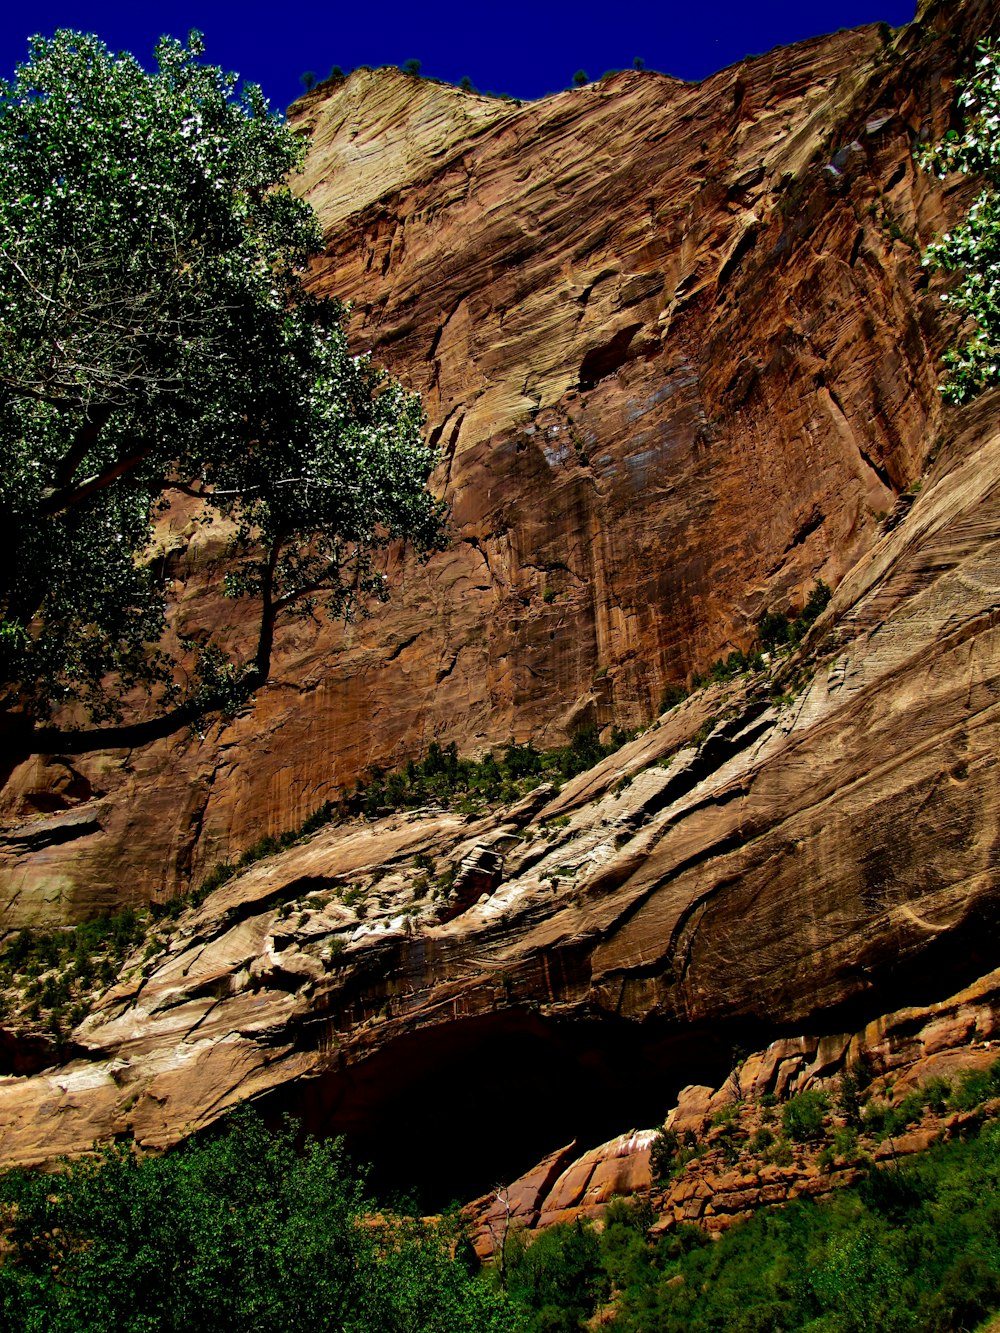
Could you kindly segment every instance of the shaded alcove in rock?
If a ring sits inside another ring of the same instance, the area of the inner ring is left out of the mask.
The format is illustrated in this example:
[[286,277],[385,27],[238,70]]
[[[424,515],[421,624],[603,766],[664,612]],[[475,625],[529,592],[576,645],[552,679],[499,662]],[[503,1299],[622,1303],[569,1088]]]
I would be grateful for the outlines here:
[[742,1038],[731,1028],[668,1030],[664,1024],[638,1024],[608,1017],[559,1022],[527,1010],[509,1009],[403,1035],[362,1063],[284,1086],[256,1104],[269,1123],[288,1113],[300,1121],[304,1132],[324,1137],[342,1133],[354,1159],[372,1164],[371,1186],[379,1195],[415,1191],[422,1207],[435,1210],[455,1199],[468,1200],[524,1173],[549,1152],[575,1139],[581,1152],[630,1128],[659,1124],[681,1087],[692,1082],[720,1083],[731,1069],[734,1047]]

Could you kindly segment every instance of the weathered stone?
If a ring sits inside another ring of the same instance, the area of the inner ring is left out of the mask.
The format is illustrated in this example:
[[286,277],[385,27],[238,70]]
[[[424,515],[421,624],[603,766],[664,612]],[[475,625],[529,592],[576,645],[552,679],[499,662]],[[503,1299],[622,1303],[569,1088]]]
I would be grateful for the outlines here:
[[691,1085],[682,1089],[679,1094],[677,1104],[668,1114],[665,1126],[679,1135],[686,1132],[699,1133],[703,1131],[711,1113],[712,1088],[702,1085]]
[[[933,449],[945,458],[953,428],[937,393],[937,356],[951,330],[903,233],[927,241],[962,202],[913,166],[910,133],[946,126],[955,56],[946,32],[927,18],[887,50],[875,26],[785,48],[691,86],[657,74],[624,72],[590,87],[517,106],[387,70],[361,70],[292,107],[291,124],[311,140],[304,172],[293,184],[317,207],[327,248],[309,278],[314,289],[353,301],[352,338],[424,395],[430,435],[444,455],[434,483],[452,506],[453,546],[423,566],[390,552],[391,603],[349,627],[302,619],[278,628],[271,682],[239,717],[135,751],[30,758],[10,769],[0,808],[12,820],[78,806],[91,832],[39,849],[9,842],[0,863],[2,919],[9,925],[75,919],[128,902],[168,897],[260,838],[292,828],[370,768],[414,758],[432,738],[471,752],[514,736],[557,744],[580,723],[635,725],[654,717],[664,687],[750,639],[763,609],[800,605],[817,576],[834,585],[863,557],[880,550],[879,518],[921,474]],[[220,596],[224,535],[198,527],[188,502],[165,515],[158,536],[176,566],[177,626],[186,633],[224,630],[250,655],[254,628],[242,607]],[[968,45],[993,22],[987,0],[965,0],[948,14]],[[959,678],[941,662],[943,679],[926,696],[933,720],[944,680]],[[916,663],[899,695],[924,699]],[[855,852],[889,846],[878,829]],[[863,749],[849,765],[858,771],[874,757]],[[844,134],[830,161],[830,126]],[[883,730],[873,715],[869,750]]]
[[[247,870],[182,917],[162,958],[129,960],[134,973],[75,1032],[72,1065],[0,1082],[0,1149],[4,1162],[35,1162],[126,1131],[157,1147],[205,1126],[242,1098],[279,1090],[359,1123],[434,1067],[456,1079],[483,1030],[549,1046],[586,1024],[595,1046],[634,1042],[631,1071],[678,1082],[711,1076],[691,1054],[707,1034],[837,1029],[893,1011],[851,1040],[881,1075],[942,1054],[948,1031],[997,1032],[996,977],[967,989],[958,1005],[924,1005],[993,967],[1000,870],[1000,433],[996,392],[960,412],[942,408],[936,355],[950,334],[913,252],[873,221],[866,205],[881,199],[923,240],[962,202],[914,170],[906,123],[945,124],[954,57],[946,35],[913,33],[887,53],[871,28],[776,53],[696,87],[630,74],[526,108],[483,106],[433,84],[411,106],[394,74],[362,76],[295,113],[347,172],[335,182],[308,170],[303,187],[327,213],[327,255],[312,280],[356,299],[356,336],[425,393],[457,542],[423,569],[390,555],[398,596],[362,625],[330,630],[303,621],[279,635],[272,683],[241,717],[134,752],[30,759],[13,766],[2,802],[12,825],[0,843],[4,924],[60,920],[178,890],[262,834],[291,827],[372,763],[402,761],[434,737],[473,750],[514,736],[557,741],[578,723],[649,720],[664,685],[750,637],[759,612],[801,603],[817,575],[839,586],[797,660],[814,674],[784,703],[795,669],[702,691],[549,801],[471,821],[441,811],[346,823]],[[532,838],[505,855],[504,879],[453,918],[412,896],[412,858],[422,851],[455,866],[513,825]],[[189,526],[178,527],[184,624],[222,618],[216,549]],[[785,1037],[752,1071],[752,1087],[791,1091],[834,1074],[833,1045]],[[815,156],[832,122],[857,142],[835,191]],[[350,148],[369,118],[393,143],[373,194],[370,154]],[[734,1093],[702,1087],[670,1124],[699,1124]],[[971,0],[953,8],[968,43],[986,30],[990,6]],[[923,472],[921,492],[889,532],[877,518]],[[581,1206],[598,1159],[567,1182],[556,1212]],[[863,123],[886,104],[901,111],[874,136]],[[496,1079],[509,1103],[517,1058]]]

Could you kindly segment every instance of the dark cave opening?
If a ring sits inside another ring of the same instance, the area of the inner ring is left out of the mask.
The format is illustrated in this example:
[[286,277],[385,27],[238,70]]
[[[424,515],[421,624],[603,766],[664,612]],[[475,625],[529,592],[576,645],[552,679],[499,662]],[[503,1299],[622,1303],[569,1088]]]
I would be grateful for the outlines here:
[[257,1104],[269,1122],[290,1113],[308,1134],[324,1137],[342,1133],[354,1160],[371,1164],[370,1186],[379,1197],[413,1193],[423,1209],[436,1210],[455,1200],[467,1201],[526,1172],[550,1152],[575,1140],[580,1152],[630,1129],[659,1124],[682,1086],[692,1082],[719,1083],[731,1069],[735,1039],[731,1028],[668,1030],[664,1024],[639,1024],[607,1018],[558,1022],[529,1011],[509,1009],[405,1035],[360,1064],[285,1086]]
[[403,1033],[363,1061],[282,1086],[256,1103],[270,1124],[289,1113],[307,1133],[323,1138],[343,1134],[353,1159],[371,1165],[370,1186],[379,1198],[414,1193],[421,1207],[432,1212],[456,1199],[466,1202],[529,1171],[549,1153],[575,1141],[579,1153],[632,1129],[657,1126],[686,1084],[721,1085],[742,1054],[764,1048],[777,1037],[857,1032],[884,1013],[941,1001],[996,965],[997,913],[978,914],[948,934],[908,953],[903,947],[890,962],[874,941],[870,953],[845,962],[844,1000],[783,1023],[763,1013],[726,1018],[717,1014],[681,1027],[676,1017],[633,1021],[603,1012],[567,1017],[516,1005]]

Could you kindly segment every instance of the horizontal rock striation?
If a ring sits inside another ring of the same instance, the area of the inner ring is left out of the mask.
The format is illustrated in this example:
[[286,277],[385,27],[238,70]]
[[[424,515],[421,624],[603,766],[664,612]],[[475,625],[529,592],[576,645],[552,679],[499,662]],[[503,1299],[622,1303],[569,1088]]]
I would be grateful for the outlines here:
[[[271,1112],[294,1108],[315,1131],[348,1130],[360,1151],[427,1167],[471,1195],[487,1187],[481,1171],[512,1178],[572,1137],[597,1143],[628,1123],[652,1123],[684,1083],[719,1083],[735,1043],[748,1047],[801,1030],[847,1031],[882,1012],[939,999],[995,966],[1000,874],[997,765],[1000,743],[1000,436],[994,393],[963,413],[908,511],[851,570],[796,657],[753,679],[701,691],[562,791],[475,819],[436,810],[337,825],[239,875],[180,918],[158,956],[132,958],[123,978],[72,1035],[75,1059],[61,1067],[0,1080],[0,1155],[5,1162],[36,1162],[124,1132],[157,1149],[207,1125],[248,1095]],[[421,868],[425,857],[460,874],[437,876],[435,897]]]
[[[913,167],[914,135],[941,132],[950,113],[953,74],[993,17],[983,0],[959,6],[924,6],[917,24],[892,36],[873,26],[769,53],[692,86],[655,74],[626,73],[528,105],[495,101],[389,70],[356,72],[344,84],[315,91],[291,109],[292,124],[311,141],[301,188],[324,222],[326,251],[310,276],[314,289],[353,301],[352,338],[425,396],[429,432],[443,453],[435,484],[451,503],[454,544],[424,567],[391,554],[392,601],[358,626],[297,622],[279,633],[271,682],[239,718],[134,750],[22,758],[11,738],[0,810],[12,828],[0,844],[0,923],[73,920],[124,903],[168,897],[262,836],[292,827],[367,769],[418,754],[433,737],[471,752],[514,736],[557,742],[582,723],[635,725],[656,715],[664,687],[749,639],[763,609],[799,605],[818,576],[835,585],[879,540],[879,523],[956,429],[936,395],[937,356],[949,332],[917,251],[962,204],[963,188],[942,188]],[[225,542],[179,509],[165,519],[161,538],[177,576],[177,626],[190,634],[221,627],[249,647],[244,608],[220,598],[219,566]]]

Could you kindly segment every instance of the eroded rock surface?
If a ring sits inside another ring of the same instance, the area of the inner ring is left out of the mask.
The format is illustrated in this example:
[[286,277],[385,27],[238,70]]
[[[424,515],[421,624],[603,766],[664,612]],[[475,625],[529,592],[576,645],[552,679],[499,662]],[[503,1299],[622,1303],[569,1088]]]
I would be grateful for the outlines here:
[[[7,925],[76,919],[121,903],[168,897],[262,836],[294,827],[368,768],[418,755],[433,737],[471,752],[510,737],[559,742],[580,722],[648,723],[666,686],[748,639],[763,609],[801,603],[817,576],[833,585],[879,541],[879,522],[956,430],[936,395],[938,353],[949,333],[916,252],[959,207],[968,189],[944,189],[913,167],[914,134],[945,127],[955,68],[993,18],[986,0],[956,5],[922,7],[919,24],[887,40],[877,27],[826,37],[746,62],[697,85],[634,72],[520,107],[388,71],[362,71],[297,103],[291,120],[312,142],[301,187],[324,221],[327,251],[312,276],[316,288],[354,301],[353,338],[425,395],[430,433],[444,454],[435,484],[452,504],[454,545],[423,568],[391,556],[392,603],[352,628],[301,622],[279,633],[271,683],[237,720],[132,751],[9,759],[0,809],[13,829],[0,848],[0,920]],[[179,629],[224,628],[249,645],[247,610],[218,596],[223,536],[198,529],[179,508],[159,533],[177,579]]]
[[[664,1106],[702,1063],[720,1073],[733,1041],[823,1026],[836,1031],[905,1003],[936,1000],[993,966],[1000,885],[997,759],[1000,750],[1000,442],[994,393],[964,415],[962,429],[942,450],[904,521],[891,528],[846,577],[796,660],[769,677],[700,692],[550,800],[474,819],[434,810],[333,827],[229,882],[180,919],[162,955],[139,959],[72,1036],[79,1057],[64,1068],[0,1081],[0,1153],[5,1162],[36,1162],[126,1130],[153,1148],[175,1142],[249,1095],[300,1111],[312,1128],[382,1133],[412,1157],[423,1115],[453,1142],[459,1124],[481,1145],[484,1126],[497,1123],[496,1156],[520,1122],[534,1137],[510,1143],[522,1166],[566,1144],[590,1101]],[[420,854],[478,876],[473,895],[415,893]],[[811,678],[792,698],[773,699],[803,669]]]

